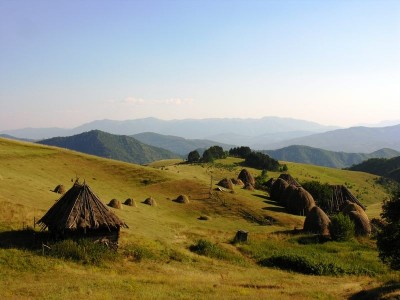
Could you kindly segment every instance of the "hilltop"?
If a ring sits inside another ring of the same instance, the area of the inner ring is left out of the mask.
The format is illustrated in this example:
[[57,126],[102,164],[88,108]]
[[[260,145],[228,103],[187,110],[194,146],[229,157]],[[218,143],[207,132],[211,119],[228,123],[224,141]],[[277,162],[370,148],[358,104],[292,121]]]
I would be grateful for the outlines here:
[[376,158],[367,160],[359,164],[351,166],[349,170],[365,172],[377,175],[386,177],[400,182],[400,156],[388,159],[382,158],[380,159]]
[[40,141],[37,143],[69,149],[106,158],[110,158],[122,161],[143,164],[158,160],[172,158],[178,158],[178,155],[167,150],[142,143],[132,137],[119,135],[115,135],[100,131],[101,130],[94,130],[69,137],[57,137]]

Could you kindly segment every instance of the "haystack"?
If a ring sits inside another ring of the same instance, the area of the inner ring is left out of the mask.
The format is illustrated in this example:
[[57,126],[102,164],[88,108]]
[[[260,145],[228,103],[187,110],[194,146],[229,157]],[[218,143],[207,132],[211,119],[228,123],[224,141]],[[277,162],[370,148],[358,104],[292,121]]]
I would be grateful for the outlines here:
[[122,207],[121,203],[120,201],[116,199],[112,199],[109,203],[108,206],[109,206],[116,209],[121,209]]
[[255,186],[255,180],[252,174],[246,169],[242,169],[238,176],[238,180],[239,179],[245,184],[249,183],[253,186]]
[[64,186],[60,184],[61,185],[57,185],[53,191],[54,192],[60,194],[64,194],[65,192],[65,188]]
[[147,198],[147,199],[143,201],[143,203],[151,206],[157,206],[157,204],[154,198],[151,197]]
[[233,178],[231,180],[234,185],[244,186],[244,184],[242,180],[241,179],[237,179]]
[[187,204],[190,202],[189,199],[189,197],[185,195],[179,195],[176,199],[175,201],[178,203]]
[[290,202],[293,195],[295,195],[295,191],[299,188],[294,185],[289,184],[285,190],[283,192],[279,200],[280,204],[286,207],[288,202]]
[[250,191],[254,191],[255,189],[253,185],[249,183],[246,183],[244,187],[242,188]]
[[270,194],[271,199],[277,202],[281,202],[281,198],[284,192],[289,185],[285,180],[279,178],[273,183]]
[[303,188],[301,187],[295,189],[290,198],[287,202],[286,207],[289,212],[293,214],[307,216],[311,209],[315,206],[315,202],[311,194]]
[[290,174],[286,173],[281,173],[283,174],[280,174],[279,178],[283,179],[284,180],[288,183],[297,187],[301,187],[301,186]]
[[129,227],[104,205],[86,183],[80,184],[76,182],[49,210],[37,223],[43,229],[48,228],[52,234],[60,238],[78,238],[87,237],[97,241],[102,241],[106,240],[114,246],[118,245],[119,232],[121,227]]
[[329,209],[332,213],[336,213],[341,211],[346,205],[347,207],[347,201],[354,203],[361,207],[364,211],[367,208],[353,195],[352,194],[346,186],[342,185],[331,185],[332,189],[332,198],[329,204]]
[[314,233],[322,235],[327,235],[329,234],[328,225],[330,224],[330,220],[323,210],[316,206],[314,206],[310,211],[305,219],[303,230],[307,232]]
[[224,187],[224,188],[233,190],[234,187],[232,181],[230,180],[231,179],[225,178],[220,181],[219,181],[217,185]]
[[268,190],[266,191],[271,191],[271,189],[275,181],[275,179],[274,178],[270,178],[269,180],[263,183],[263,186]]
[[371,225],[369,219],[364,210],[360,206],[355,203],[348,201],[347,200],[347,204],[342,211],[344,215],[348,215],[355,225],[355,231],[356,235],[367,235],[371,234]]
[[128,206],[137,207],[137,205],[135,201],[131,198],[128,198],[128,200],[127,198],[123,204]]

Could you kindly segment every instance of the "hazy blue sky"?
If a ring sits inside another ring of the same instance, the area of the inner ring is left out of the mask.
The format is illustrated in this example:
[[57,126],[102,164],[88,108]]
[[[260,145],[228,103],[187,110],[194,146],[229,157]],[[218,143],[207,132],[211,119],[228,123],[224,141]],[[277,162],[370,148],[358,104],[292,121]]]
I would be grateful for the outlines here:
[[132,119],[146,117],[169,119],[223,117],[259,118],[265,116],[280,116],[311,120],[323,124],[347,126],[400,118],[400,1],[303,0],[249,1],[216,0],[212,1],[147,1],[77,1],[0,0],[0,130],[28,127],[72,127],[97,119]]

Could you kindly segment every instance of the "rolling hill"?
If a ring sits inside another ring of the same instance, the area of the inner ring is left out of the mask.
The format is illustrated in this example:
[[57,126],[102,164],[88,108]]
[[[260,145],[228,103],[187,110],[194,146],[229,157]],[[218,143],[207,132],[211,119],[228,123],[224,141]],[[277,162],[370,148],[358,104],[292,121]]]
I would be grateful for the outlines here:
[[261,152],[266,154],[277,160],[281,160],[302,163],[337,168],[345,168],[361,162],[370,158],[391,158],[400,155],[400,152],[390,149],[383,149],[370,153],[353,153],[337,152],[320,149],[307,146],[293,145],[285,148],[274,150],[265,150]]
[[143,164],[158,160],[179,157],[178,155],[167,150],[151,146],[140,142],[132,137],[120,135],[115,135],[97,130],[91,131],[68,137],[57,137],[40,141],[37,143],[69,149],[85,153],[132,163]]
[[400,152],[400,125],[394,125],[396,126],[369,128],[370,127],[354,127],[346,129],[339,129],[322,133],[315,134],[305,137],[287,140],[283,142],[276,143],[263,149],[277,149],[293,145],[303,145],[327,150],[334,151],[339,151],[355,153],[369,153],[384,148],[389,148]]
[[375,158],[369,159],[359,164],[353,166],[349,168],[349,170],[365,172],[385,177],[390,178],[399,182],[400,182],[400,156],[399,156],[388,159],[382,158]]
[[186,156],[189,152],[197,149],[201,149],[208,148],[215,145],[220,146],[226,151],[235,146],[209,140],[199,139],[187,139],[175,136],[169,135],[163,135],[152,132],[145,132],[133,135],[131,136],[143,143],[157,147],[165,149],[183,156]]

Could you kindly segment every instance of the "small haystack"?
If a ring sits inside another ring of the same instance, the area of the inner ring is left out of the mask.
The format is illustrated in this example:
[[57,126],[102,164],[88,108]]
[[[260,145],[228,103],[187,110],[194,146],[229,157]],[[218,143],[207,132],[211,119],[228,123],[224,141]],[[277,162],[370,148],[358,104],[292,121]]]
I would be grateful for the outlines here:
[[127,198],[123,204],[128,206],[137,207],[137,205],[135,201],[131,198],[128,198],[128,200]]
[[154,207],[158,205],[157,204],[154,198],[151,197],[147,198],[147,199],[143,201],[143,203]]
[[269,180],[263,183],[263,186],[268,190],[266,191],[271,191],[271,189],[275,181],[275,179],[274,178],[270,178]]
[[282,196],[284,192],[289,185],[286,181],[280,178],[279,178],[273,183],[270,194],[271,199],[277,202],[281,202]]
[[298,215],[307,216],[311,209],[315,206],[315,202],[311,194],[303,188],[299,187],[294,190],[291,196],[287,201],[286,206],[287,209],[290,213]]
[[242,188],[250,191],[254,191],[255,190],[254,186],[249,183],[246,183],[244,187]]
[[234,185],[244,186],[244,184],[242,180],[233,178],[231,180]]
[[227,178],[225,178],[220,181],[219,181],[217,185],[218,185],[227,189],[233,190],[234,188],[233,184],[231,180]]
[[65,192],[65,188],[64,186],[60,184],[61,185],[57,185],[53,191],[54,192],[60,194],[64,194]]
[[307,232],[314,233],[322,235],[327,235],[329,234],[328,225],[330,224],[330,220],[329,218],[322,209],[317,206],[314,206],[310,211],[305,219],[303,230]]
[[190,201],[189,202],[189,197],[185,195],[180,195],[176,198],[175,202],[184,204],[188,204]]
[[116,209],[122,209],[122,206],[120,201],[116,199],[112,199],[109,203],[108,206],[109,206]]
[[281,173],[283,174],[280,174],[279,178],[283,179],[284,180],[288,183],[297,187],[301,187],[301,186],[290,174],[286,173]]
[[353,222],[354,222],[355,226],[356,235],[370,235],[371,233],[371,225],[368,217],[362,207],[361,208],[358,204],[348,201],[347,200],[347,204],[342,211],[344,215],[348,215]]
[[234,240],[234,244],[235,243],[247,242],[248,240],[248,231],[240,230],[236,233]]
[[245,184],[249,183],[253,186],[255,186],[255,180],[252,174],[246,169],[242,169],[238,176],[238,180],[239,179]]

